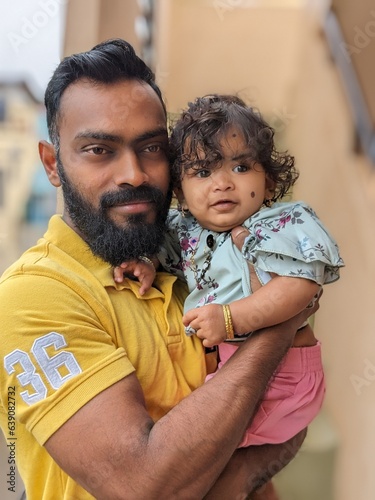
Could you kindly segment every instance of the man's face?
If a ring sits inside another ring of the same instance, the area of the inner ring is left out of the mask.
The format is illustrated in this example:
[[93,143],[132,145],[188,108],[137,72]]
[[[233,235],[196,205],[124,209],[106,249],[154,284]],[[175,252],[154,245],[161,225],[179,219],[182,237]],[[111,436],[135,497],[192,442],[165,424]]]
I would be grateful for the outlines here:
[[94,253],[113,265],[144,255],[151,255],[157,251],[162,239],[165,219],[171,198],[168,158],[168,141],[165,115],[159,98],[149,85],[132,80],[108,85],[95,85],[91,82],[80,81],[68,87],[62,97],[59,126],[60,150],[57,160],[57,167],[64,195],[64,220],[87,242]]

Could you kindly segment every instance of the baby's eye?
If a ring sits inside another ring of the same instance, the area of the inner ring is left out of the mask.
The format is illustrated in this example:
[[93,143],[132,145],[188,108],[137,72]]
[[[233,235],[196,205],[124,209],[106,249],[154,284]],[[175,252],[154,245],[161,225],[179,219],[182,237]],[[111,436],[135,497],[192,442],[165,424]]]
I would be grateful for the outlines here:
[[162,146],[154,144],[156,145],[151,145],[146,148],[145,148],[148,152],[153,153],[159,152],[161,149],[161,147]]
[[210,175],[210,171],[206,169],[199,169],[201,170],[197,170],[195,174],[197,178],[205,178],[209,176]]
[[246,165],[236,165],[233,169],[234,172],[239,173],[247,172],[249,169],[250,168]]

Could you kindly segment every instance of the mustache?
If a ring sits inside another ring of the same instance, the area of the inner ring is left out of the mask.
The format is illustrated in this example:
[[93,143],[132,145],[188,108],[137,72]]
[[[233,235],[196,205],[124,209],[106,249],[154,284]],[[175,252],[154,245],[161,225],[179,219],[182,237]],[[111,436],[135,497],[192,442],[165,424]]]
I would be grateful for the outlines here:
[[144,201],[153,202],[158,205],[163,204],[165,196],[161,190],[156,187],[146,185],[142,185],[137,187],[127,187],[115,192],[104,193],[100,199],[100,205],[102,209],[106,209],[121,204],[138,201]]

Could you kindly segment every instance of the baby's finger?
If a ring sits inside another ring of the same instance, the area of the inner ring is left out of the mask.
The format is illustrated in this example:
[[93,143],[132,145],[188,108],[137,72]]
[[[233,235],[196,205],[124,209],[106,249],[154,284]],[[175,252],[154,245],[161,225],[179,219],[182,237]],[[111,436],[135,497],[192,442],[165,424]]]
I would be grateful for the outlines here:
[[141,284],[139,291],[139,294],[142,295],[148,291],[152,286],[153,282],[153,279],[149,276],[145,276],[141,274],[140,275],[139,280]]
[[217,344],[205,338],[204,338],[202,342],[202,343],[204,347],[209,347],[207,348],[213,347]]
[[113,272],[114,274],[114,281],[118,283],[122,283],[124,279],[124,269],[118,266],[119,267],[115,267]]
[[183,324],[186,326],[187,326],[197,317],[196,310],[197,309],[192,309],[185,313],[185,314],[182,319]]

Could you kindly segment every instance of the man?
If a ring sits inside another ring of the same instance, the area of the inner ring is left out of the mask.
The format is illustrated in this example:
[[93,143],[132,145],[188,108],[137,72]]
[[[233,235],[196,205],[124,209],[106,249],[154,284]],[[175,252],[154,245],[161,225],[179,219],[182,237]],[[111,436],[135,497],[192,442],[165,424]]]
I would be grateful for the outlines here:
[[[291,343],[301,318],[266,330],[248,340],[210,382],[202,385],[208,369],[199,339],[185,336],[181,321],[185,288],[167,273],[159,273],[152,290],[140,297],[138,281],[126,280],[121,286],[112,279],[112,267],[126,260],[155,254],[162,239],[165,219],[171,197],[168,163],[168,143],[165,108],[152,74],[125,41],[115,40],[100,44],[88,52],[65,58],[54,73],[46,92],[47,121],[52,144],[42,141],[39,146],[40,156],[51,184],[63,187],[64,216],[54,216],[44,237],[3,275],[0,286],[2,402],[0,420],[6,439],[13,438],[18,465],[29,499],[156,499],[234,498],[252,491],[261,479],[276,473],[298,450],[304,435],[285,446],[236,449],[271,376]],[[15,401],[15,420],[9,419],[9,396]]]

